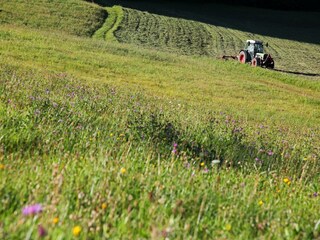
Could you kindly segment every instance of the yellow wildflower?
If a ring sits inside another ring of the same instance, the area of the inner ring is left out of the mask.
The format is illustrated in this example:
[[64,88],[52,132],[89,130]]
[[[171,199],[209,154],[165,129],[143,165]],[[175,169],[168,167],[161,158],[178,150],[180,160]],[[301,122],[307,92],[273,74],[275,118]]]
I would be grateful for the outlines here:
[[261,200],[258,202],[259,206],[261,206],[265,203]]
[[56,224],[59,222],[59,218],[57,217],[56,216],[53,220],[53,223]]
[[103,203],[101,207],[102,207],[103,210],[107,208],[107,204],[105,203]]
[[205,163],[203,162],[201,162],[200,166],[201,164],[201,167],[205,166]]
[[120,171],[121,174],[125,174],[126,173],[126,169],[125,168],[121,168]]
[[5,165],[4,164],[0,164],[0,170],[1,170],[5,169]]
[[113,137],[113,133],[110,133],[110,137]]
[[290,179],[288,178],[284,178],[283,182],[284,180],[284,184],[285,183],[288,185],[292,184],[291,183]]
[[79,226],[75,226],[74,228],[73,226],[72,232],[74,236],[79,236],[81,231],[81,227]]
[[233,227],[229,224],[225,224],[227,225],[225,227],[226,231],[230,231],[232,228]]

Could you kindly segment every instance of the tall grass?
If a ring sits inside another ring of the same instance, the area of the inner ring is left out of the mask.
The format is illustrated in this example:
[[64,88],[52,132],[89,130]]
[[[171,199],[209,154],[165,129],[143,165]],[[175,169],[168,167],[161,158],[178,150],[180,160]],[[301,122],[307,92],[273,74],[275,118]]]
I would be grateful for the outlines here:
[[[110,39],[119,22],[113,20],[106,23],[93,39],[77,37],[70,28],[52,32],[55,15],[43,23],[39,14],[39,28],[33,24],[32,29],[12,20],[0,27],[0,239],[160,239],[164,238],[177,239],[316,239],[320,236],[319,213],[320,148],[319,109],[319,82],[249,67],[231,62],[215,61],[208,57],[180,56],[101,39]],[[112,8],[117,17],[121,16],[120,8]],[[84,24],[80,35],[89,36]],[[1,6],[12,6],[13,2],[1,3]],[[81,1],[68,2],[78,4],[88,4]],[[59,1],[48,1],[49,5]],[[107,9],[110,17],[114,13]]]
[[[194,238],[209,238],[213,236],[244,239],[260,237],[281,237],[306,239],[318,236],[318,229],[314,229],[319,209],[317,201],[319,174],[318,153],[313,150],[314,137],[312,133],[294,141],[283,141],[284,130],[260,126],[259,132],[224,113],[208,113],[189,108],[187,104],[180,101],[147,96],[142,92],[101,84],[88,84],[62,72],[39,71],[2,65],[1,70],[1,126],[0,130],[1,142],[1,180],[0,188],[2,204],[0,210],[3,221],[1,236],[6,239],[37,238],[37,226],[41,225],[52,238],[72,238],[72,228],[78,225],[81,229],[80,238],[159,238],[164,237],[189,239]],[[44,208],[43,212],[35,216],[22,216],[20,212],[24,205],[40,202]]]

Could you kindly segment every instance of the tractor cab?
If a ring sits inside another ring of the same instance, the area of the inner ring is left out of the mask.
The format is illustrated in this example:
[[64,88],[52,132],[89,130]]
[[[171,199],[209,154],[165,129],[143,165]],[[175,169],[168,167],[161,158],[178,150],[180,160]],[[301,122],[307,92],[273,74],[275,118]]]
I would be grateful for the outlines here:
[[257,53],[263,54],[264,53],[263,42],[254,40],[247,40],[246,42],[245,49],[250,55],[251,59],[254,59]]

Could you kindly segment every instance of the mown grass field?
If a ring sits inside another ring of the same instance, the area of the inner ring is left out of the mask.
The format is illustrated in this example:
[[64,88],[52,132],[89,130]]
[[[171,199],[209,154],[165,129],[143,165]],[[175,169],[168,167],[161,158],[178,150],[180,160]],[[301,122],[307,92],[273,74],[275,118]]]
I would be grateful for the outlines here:
[[[237,55],[244,46],[245,39],[258,39],[268,43],[270,47],[265,50],[272,55],[276,62],[276,68],[286,71],[318,74],[318,80],[320,72],[318,68],[320,59],[319,44],[306,43],[274,37],[266,36],[252,32],[243,31],[224,26],[208,24],[185,19],[163,16],[140,11],[132,9],[124,9],[123,15],[123,20],[120,24],[119,28],[115,31],[115,36],[120,42],[133,43],[143,46],[189,55],[205,55],[218,58],[224,55]],[[317,33],[317,26],[309,27],[302,34],[309,35],[314,29]],[[260,15],[269,15],[273,13],[268,10],[264,10]],[[263,20],[259,19],[256,24],[264,28]],[[233,18],[232,14],[226,14],[225,19]],[[284,25],[284,31],[292,31],[293,29],[286,29]],[[208,17],[214,18],[214,16],[208,14]],[[315,34],[315,39],[320,39]],[[234,21],[239,21],[236,17]]]
[[[175,50],[171,53],[128,44],[115,42],[120,35],[110,33],[121,30],[122,18],[109,18],[97,27],[93,38],[76,36],[77,32],[55,29],[44,24],[38,27],[17,23],[12,16],[0,28],[0,239],[164,239],[317,239],[320,235],[319,211],[320,101],[320,82],[310,79],[252,68],[233,62],[216,61],[206,56],[179,56]],[[73,15],[84,13],[76,5],[102,10],[98,6],[76,1],[67,2],[73,5]],[[25,206],[40,203],[43,211],[27,215]],[[120,7],[113,9],[107,8],[108,16],[122,13]],[[60,1],[43,2],[42,7],[55,7]],[[21,5],[19,1],[11,1],[12,9]],[[82,26],[87,26],[92,19],[89,14]],[[66,7],[59,15],[67,19]],[[180,26],[190,22],[182,21]]]

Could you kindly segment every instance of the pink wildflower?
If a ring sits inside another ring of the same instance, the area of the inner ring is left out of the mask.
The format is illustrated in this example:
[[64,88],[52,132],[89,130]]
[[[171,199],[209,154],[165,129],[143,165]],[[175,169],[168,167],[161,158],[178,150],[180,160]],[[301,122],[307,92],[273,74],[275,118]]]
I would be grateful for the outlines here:
[[23,215],[27,216],[30,215],[35,215],[41,212],[42,212],[42,208],[41,204],[33,204],[35,205],[31,205],[24,207],[22,211]]

